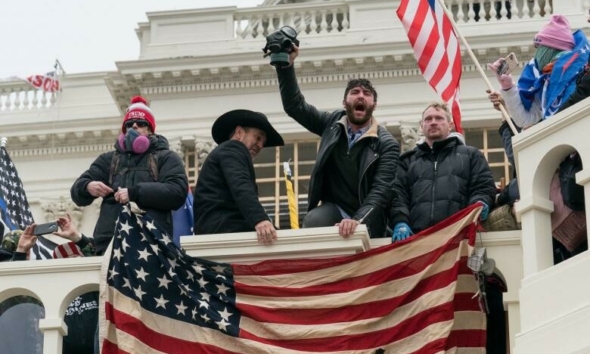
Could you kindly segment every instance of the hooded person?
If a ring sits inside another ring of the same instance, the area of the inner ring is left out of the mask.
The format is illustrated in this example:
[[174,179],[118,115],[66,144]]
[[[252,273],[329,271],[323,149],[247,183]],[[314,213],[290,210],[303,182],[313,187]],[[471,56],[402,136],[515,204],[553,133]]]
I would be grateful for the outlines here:
[[102,198],[99,217],[93,233],[96,243],[96,255],[102,255],[113,237],[117,219],[124,205],[131,201],[135,202],[141,209],[145,210],[168,235],[172,237],[172,212],[184,204],[188,187],[188,180],[183,162],[179,155],[169,149],[169,143],[165,137],[156,133],[156,123],[154,114],[143,97],[137,96],[131,99],[131,103],[123,118],[121,133],[114,146],[114,150],[101,154],[91,165],[74,183],[71,188],[71,199],[79,206],[88,206],[97,198]]
[[[500,93],[505,102],[508,112],[518,127],[526,128],[550,117],[558,111],[562,105],[575,90],[578,75],[583,71],[588,60],[590,49],[589,43],[584,33],[580,29],[572,33],[568,19],[562,15],[552,15],[549,21],[534,37],[534,45],[536,49],[534,56],[524,67],[520,77],[516,85],[511,74],[498,74],[497,71],[501,64],[503,59],[499,59],[488,67],[495,72],[498,81],[501,87]],[[498,100],[498,92],[488,92],[490,100],[495,104]]]
[[207,157],[199,174],[199,179],[194,189],[194,234],[209,234],[256,231],[259,242],[267,244],[276,240],[276,231],[263,207],[259,202],[253,160],[264,147],[284,146],[284,142],[279,133],[274,129],[265,115],[254,111],[240,109],[230,111],[220,116],[214,123],[212,127],[212,137],[218,145]]

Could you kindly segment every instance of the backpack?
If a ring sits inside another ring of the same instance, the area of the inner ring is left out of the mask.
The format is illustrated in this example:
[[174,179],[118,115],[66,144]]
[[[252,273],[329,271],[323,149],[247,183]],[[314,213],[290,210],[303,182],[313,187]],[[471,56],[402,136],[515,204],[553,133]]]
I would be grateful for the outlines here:
[[551,216],[552,236],[558,241],[570,252],[574,251],[577,247],[584,243],[587,239],[586,216],[584,211],[576,211],[569,208],[564,202],[561,191],[561,185],[558,172],[556,172],[552,179],[550,189],[550,199],[554,205],[554,210]]
[[153,181],[157,182],[159,177],[158,164],[158,151],[154,150],[148,154],[148,158],[144,160],[145,162],[143,166],[126,167],[121,169],[117,171],[120,159],[120,152],[116,150],[113,154],[111,161],[109,175],[109,185],[112,186],[113,181],[113,177],[118,174],[122,175],[130,171],[149,171],[151,178],[152,176]]
[[579,153],[573,153],[568,156],[565,159],[559,166],[559,180],[564,204],[569,208],[575,211],[585,211],[584,187],[576,183],[576,179],[575,177],[576,173],[582,170],[582,162]]

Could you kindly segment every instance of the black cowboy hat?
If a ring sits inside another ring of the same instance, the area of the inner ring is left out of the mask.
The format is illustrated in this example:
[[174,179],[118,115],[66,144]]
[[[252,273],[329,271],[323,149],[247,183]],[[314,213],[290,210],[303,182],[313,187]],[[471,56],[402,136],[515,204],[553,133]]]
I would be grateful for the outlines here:
[[267,140],[264,147],[284,146],[284,142],[279,133],[274,129],[265,115],[259,112],[250,111],[250,110],[239,109],[227,112],[220,116],[214,123],[212,127],[212,137],[217,144],[220,144],[230,139],[231,132],[238,126],[246,128],[257,128],[265,132]]

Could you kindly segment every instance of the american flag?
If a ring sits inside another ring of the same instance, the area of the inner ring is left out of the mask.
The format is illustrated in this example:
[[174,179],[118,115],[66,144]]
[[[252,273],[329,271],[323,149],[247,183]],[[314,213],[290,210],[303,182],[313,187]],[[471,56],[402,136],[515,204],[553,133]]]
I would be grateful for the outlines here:
[[[3,224],[5,234],[9,231],[18,229],[23,230],[34,221],[22,183],[19,177],[15,166],[6,150],[5,146],[1,146],[0,167],[0,213],[2,214],[0,218]],[[41,236],[39,236],[35,245],[31,249],[30,260],[51,259],[53,250],[57,245],[53,242]]]
[[451,109],[456,131],[462,134],[461,119],[461,110],[459,102],[459,89],[462,67],[459,42],[453,29],[451,20],[445,13],[441,3],[437,0],[401,0],[397,10],[397,14],[403,24],[416,58],[418,66],[427,82],[443,100],[449,104]]
[[5,147],[1,145],[0,150],[0,211],[2,214],[1,220],[7,228],[5,232],[18,229],[23,229],[30,224],[34,222],[33,218],[22,183],[19,177],[16,169]]
[[290,354],[299,353],[453,353],[459,348],[462,353],[485,353],[485,317],[476,295],[478,287],[473,274],[466,266],[466,259],[471,254],[480,206],[472,206],[420,234],[401,242],[353,255],[326,259],[272,260],[250,265],[218,263],[188,256],[174,244],[169,236],[160,231],[149,216],[135,213],[126,205],[117,223],[110,259],[105,258],[101,299],[100,343],[103,354],[120,353],[285,353]]

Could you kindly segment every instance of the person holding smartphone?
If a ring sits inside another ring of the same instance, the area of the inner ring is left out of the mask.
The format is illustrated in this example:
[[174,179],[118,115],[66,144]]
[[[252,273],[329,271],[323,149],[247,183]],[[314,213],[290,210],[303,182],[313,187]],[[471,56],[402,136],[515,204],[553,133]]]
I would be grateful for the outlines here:
[[[504,57],[487,66],[495,72],[501,88],[500,92],[510,115],[518,127],[526,128],[550,117],[557,112],[575,90],[577,77],[584,69],[589,57],[590,45],[584,33],[580,29],[572,33],[568,19],[562,15],[552,15],[549,22],[533,37],[536,50],[533,58],[524,67],[518,82],[514,82],[511,74],[498,71],[503,62]],[[490,101],[496,105],[498,100],[494,98],[495,92],[488,92]]]
[[131,99],[131,103],[124,116],[119,137],[115,143],[114,150],[100,155],[91,165],[74,183],[71,188],[71,198],[79,206],[88,206],[97,198],[102,198],[99,217],[96,224],[93,235],[96,242],[96,255],[103,255],[113,236],[117,219],[124,205],[132,201],[149,214],[168,235],[172,238],[172,211],[178,209],[184,204],[188,187],[188,181],[183,162],[179,155],[169,149],[169,143],[165,137],[156,133],[156,123],[154,115],[143,96],[136,96]]

